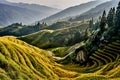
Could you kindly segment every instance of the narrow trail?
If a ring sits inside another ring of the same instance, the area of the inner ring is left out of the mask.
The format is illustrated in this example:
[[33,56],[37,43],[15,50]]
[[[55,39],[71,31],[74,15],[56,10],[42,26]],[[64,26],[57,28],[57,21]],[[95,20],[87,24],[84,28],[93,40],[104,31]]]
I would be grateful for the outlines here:
[[66,54],[68,54],[63,57],[55,57],[55,56],[52,58],[56,60],[54,61],[60,61],[65,59],[69,56],[75,52],[75,50],[84,45],[84,43],[83,42],[79,43],[78,43],[68,49],[65,53]]

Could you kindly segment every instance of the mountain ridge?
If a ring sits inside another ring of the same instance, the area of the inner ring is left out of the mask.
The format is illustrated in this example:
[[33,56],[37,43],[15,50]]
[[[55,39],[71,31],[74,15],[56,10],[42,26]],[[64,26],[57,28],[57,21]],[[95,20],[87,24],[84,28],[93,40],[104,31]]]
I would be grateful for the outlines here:
[[41,21],[41,22],[52,23],[60,20],[67,17],[79,15],[83,13],[96,6],[101,3],[102,3],[101,0],[97,0],[99,1],[93,1],[86,3],[85,3],[75,6],[70,7],[61,11],[57,13],[42,20]]
[[[0,21],[1,19],[0,25],[2,26],[6,26],[12,24],[12,23],[21,22],[25,24],[30,24],[40,19],[44,18],[53,14],[59,11],[60,11],[60,10],[53,8],[45,6],[43,6],[35,4],[20,3],[13,3],[6,1],[2,1],[4,2],[0,2],[1,6],[0,15]],[[8,11],[10,12],[7,12]],[[4,13],[6,14],[3,14]],[[15,15],[17,16],[14,16]]]

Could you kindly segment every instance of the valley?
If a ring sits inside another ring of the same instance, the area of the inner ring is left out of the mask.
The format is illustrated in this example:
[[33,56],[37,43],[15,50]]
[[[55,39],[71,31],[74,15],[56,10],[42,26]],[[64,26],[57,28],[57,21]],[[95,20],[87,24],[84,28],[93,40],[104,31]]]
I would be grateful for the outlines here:
[[[92,1],[76,6],[65,9],[53,15],[52,11],[50,16],[46,18],[40,20],[30,21],[34,23],[28,25],[18,21],[16,22],[10,22],[13,23],[7,26],[2,26],[0,29],[0,80],[120,80],[120,4],[119,0],[114,0],[103,2],[100,0],[96,1]],[[1,7],[3,4],[8,6],[13,9],[25,8],[26,10],[30,10],[39,11],[40,5],[34,4],[29,5],[24,3],[9,3],[3,0]],[[47,13],[47,10],[59,11],[54,8],[46,7],[41,5],[41,11]],[[0,24],[5,20],[1,20]],[[33,16],[37,17],[37,15]]]

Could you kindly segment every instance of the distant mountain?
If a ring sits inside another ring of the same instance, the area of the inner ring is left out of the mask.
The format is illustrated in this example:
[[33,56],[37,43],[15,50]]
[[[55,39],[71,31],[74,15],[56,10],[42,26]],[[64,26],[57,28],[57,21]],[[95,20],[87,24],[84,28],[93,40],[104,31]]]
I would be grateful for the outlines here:
[[53,14],[58,13],[56,12],[60,11],[59,9],[51,8],[52,7],[43,6],[35,4],[18,3],[12,3],[4,0],[0,0],[0,24],[1,26],[5,26],[13,23],[20,22],[25,23],[23,24],[28,24],[33,23],[33,22],[44,18]]
[[106,10],[107,12],[111,9],[109,8],[116,7],[119,1],[120,0],[113,0],[111,1],[110,1],[103,3],[99,5],[94,8],[93,8],[86,12],[80,15],[75,18],[73,16],[73,21],[77,21],[85,19],[89,19],[93,17],[93,18],[97,18],[102,15],[103,11]]
[[46,14],[48,15],[46,16],[49,16],[60,11],[60,9],[54,8],[53,8],[46,6],[36,4],[32,4],[20,3],[11,3],[11,5],[20,7],[28,9],[35,11],[42,12]]
[[53,15],[42,20],[42,22],[52,23],[56,21],[60,21],[59,20],[67,17],[79,15],[91,9],[92,8],[93,8],[102,3],[104,1],[98,0],[97,1],[93,1],[86,3],[76,6],[71,7],[64,10]]
[[38,16],[40,20],[40,16],[46,15],[45,14],[41,12],[42,13],[37,12],[27,9],[14,6],[4,4],[0,4],[0,25],[5,26],[12,23],[21,22],[27,24],[28,24],[38,19],[37,18]]

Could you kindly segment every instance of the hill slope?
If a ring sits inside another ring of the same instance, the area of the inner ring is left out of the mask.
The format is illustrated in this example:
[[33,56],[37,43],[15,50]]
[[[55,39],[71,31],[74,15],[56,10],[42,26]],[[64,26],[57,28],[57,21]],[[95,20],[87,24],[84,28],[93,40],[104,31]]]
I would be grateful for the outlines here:
[[[21,41],[14,39],[16,38],[7,37],[9,38],[5,37],[0,37],[0,55],[1,59],[0,57],[1,66],[0,64],[1,72],[3,72],[5,73],[1,74],[1,80],[3,76],[3,80],[6,77],[13,79],[22,79],[20,78],[27,79],[40,79],[45,78],[46,72],[45,72],[46,70],[48,74],[52,74],[53,74],[50,70],[50,73],[49,73],[48,66],[45,68],[46,64],[44,63],[44,59],[45,60],[49,63],[49,60],[46,58],[45,58],[44,53],[47,51],[40,50],[25,43]],[[37,69],[41,70],[42,71],[37,71],[39,70]],[[44,73],[42,74],[41,72],[42,72]],[[33,62],[36,61],[35,63]],[[41,66],[40,64],[41,62]],[[27,51],[29,52],[26,52]]]
[[87,11],[96,6],[102,2],[104,1],[98,0],[97,1],[93,1],[86,3],[76,6],[71,7],[66,9],[51,16],[42,20],[42,22],[52,23],[60,20],[61,19],[68,17],[73,16],[79,15]]
[[84,13],[80,15],[75,18],[73,17],[74,18],[73,21],[76,21],[85,19],[89,19],[93,17],[93,18],[97,18],[102,15],[103,11],[106,10],[108,12],[110,8],[115,7],[117,7],[117,5],[119,1],[120,0],[114,0],[110,1],[103,3],[99,5],[94,8],[91,9]]
[[28,35],[20,37],[19,39],[20,39],[29,43],[30,44],[34,45],[40,48],[49,48],[58,47],[67,46],[74,45],[74,44],[79,42],[83,40],[84,39],[83,35],[84,37],[84,32],[87,27],[88,27],[88,23],[85,23],[78,26],[74,27],[65,28],[54,30],[42,30],[38,32]]

